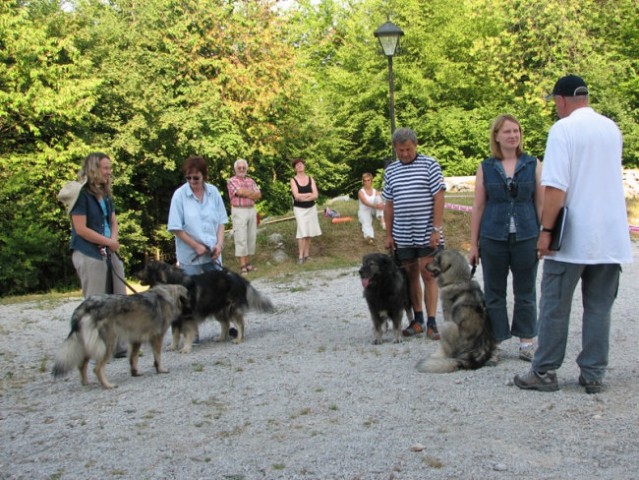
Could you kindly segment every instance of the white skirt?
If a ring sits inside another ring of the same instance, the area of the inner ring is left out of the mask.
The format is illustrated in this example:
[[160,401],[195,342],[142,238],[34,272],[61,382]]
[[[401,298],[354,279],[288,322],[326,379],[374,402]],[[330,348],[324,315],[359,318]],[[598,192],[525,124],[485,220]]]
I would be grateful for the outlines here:
[[293,207],[294,214],[297,224],[296,239],[319,236],[322,234],[320,227],[316,205],[309,208]]

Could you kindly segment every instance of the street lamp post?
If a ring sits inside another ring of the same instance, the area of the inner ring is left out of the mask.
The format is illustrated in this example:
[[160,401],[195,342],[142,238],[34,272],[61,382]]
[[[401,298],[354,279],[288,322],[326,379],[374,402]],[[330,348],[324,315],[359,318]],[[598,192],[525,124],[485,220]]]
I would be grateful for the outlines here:
[[[391,139],[395,129],[394,94],[393,56],[397,53],[399,48],[400,38],[404,33],[400,28],[388,20],[373,33],[378,40],[384,53],[388,57],[389,80],[389,99],[390,105],[389,110],[391,125]],[[392,157],[394,161],[396,157],[394,148],[392,148]]]

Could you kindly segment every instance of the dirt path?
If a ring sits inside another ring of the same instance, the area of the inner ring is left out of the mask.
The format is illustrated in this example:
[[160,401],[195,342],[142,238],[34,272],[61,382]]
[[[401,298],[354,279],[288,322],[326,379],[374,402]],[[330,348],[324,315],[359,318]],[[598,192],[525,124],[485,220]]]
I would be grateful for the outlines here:
[[435,343],[419,339],[373,346],[371,325],[355,269],[296,275],[274,282],[256,282],[254,286],[271,297],[278,310],[272,315],[249,315],[246,341],[241,345],[213,343],[220,326],[210,321],[201,334],[206,341],[189,355],[167,352],[163,359],[169,375],[154,375],[149,352],[139,362],[145,377],[130,378],[126,360],[115,360],[107,368],[107,376],[120,387],[106,392],[96,384],[82,388],[76,374],[54,382],[49,373],[54,355],[68,332],[69,318],[79,299],[0,306],[0,479],[210,478],[237,479],[508,479],[516,477],[540,479],[632,479],[639,469],[638,368],[639,248],[634,244],[636,264],[625,267],[613,322],[608,391],[600,395],[585,395],[577,383],[575,359],[580,348],[579,299],[575,302],[566,362],[559,372],[561,391],[554,393],[521,392],[510,381],[530,366],[516,358],[516,343],[505,344],[507,355],[497,367],[436,376],[416,373],[414,363],[434,350]]

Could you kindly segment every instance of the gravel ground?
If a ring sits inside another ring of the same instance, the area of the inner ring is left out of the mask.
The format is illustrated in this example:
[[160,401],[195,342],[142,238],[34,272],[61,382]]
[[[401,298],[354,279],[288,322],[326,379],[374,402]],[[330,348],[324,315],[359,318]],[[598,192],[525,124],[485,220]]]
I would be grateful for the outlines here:
[[[559,373],[561,391],[552,393],[524,392],[511,385],[513,375],[527,370],[530,365],[517,359],[516,339],[506,343],[504,357],[498,366],[443,375],[418,374],[413,365],[436,348],[435,342],[415,338],[393,345],[388,334],[384,345],[372,345],[372,329],[356,269],[299,274],[275,281],[257,281],[253,284],[275,302],[275,314],[249,314],[246,341],[240,345],[214,342],[220,326],[211,320],[202,329],[203,343],[187,355],[168,351],[163,356],[169,375],[155,375],[148,345],[139,363],[145,377],[129,377],[127,360],[114,360],[107,367],[107,377],[120,387],[109,392],[100,388],[91,372],[92,385],[83,388],[76,373],[54,382],[49,372],[56,352],[68,332],[70,315],[81,299],[34,302],[0,306],[0,479],[210,478],[225,479],[504,479],[519,477],[539,479],[636,479],[639,468],[638,376],[639,298],[636,293],[638,261],[624,269],[611,332],[612,346],[606,393],[587,396],[577,384],[578,371],[575,362],[580,346],[580,298],[575,301],[566,361]],[[639,259],[639,244],[634,244],[635,259]]]

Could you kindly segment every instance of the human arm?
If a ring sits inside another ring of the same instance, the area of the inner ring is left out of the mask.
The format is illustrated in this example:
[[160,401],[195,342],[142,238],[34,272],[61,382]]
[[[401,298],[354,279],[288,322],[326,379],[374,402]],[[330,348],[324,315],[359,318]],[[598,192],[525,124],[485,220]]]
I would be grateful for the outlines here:
[[216,235],[217,241],[211,252],[211,259],[216,260],[221,254],[223,249],[224,243],[224,224],[219,224],[217,229],[217,233]]
[[553,253],[549,249],[551,238],[550,230],[554,227],[559,211],[564,204],[566,192],[557,188],[548,186],[544,188],[543,199],[543,205],[541,219],[541,225],[543,229],[540,233],[537,244],[538,253],[540,257],[548,255]]
[[[77,235],[89,242],[98,245],[107,247],[112,253],[118,250],[120,245],[117,239],[118,230],[117,227],[117,221],[115,221],[115,233],[112,238],[107,237],[92,229],[87,226],[87,215],[71,215],[73,227]],[[115,219],[115,215],[113,215],[111,226],[113,229],[113,219]],[[114,233],[112,229],[112,234]]]
[[[71,212],[71,220],[75,236],[97,247],[105,247],[111,252],[115,252],[120,248],[119,239],[119,226],[114,211],[113,203],[110,197],[104,196],[99,198],[95,197],[86,190],[82,188]],[[109,213],[109,217],[105,217],[104,208]],[[105,226],[105,219],[109,223]]]
[[436,248],[440,243],[443,230],[443,218],[445,198],[445,189],[443,188],[433,196],[434,203],[433,208],[433,232],[431,235],[429,243],[431,247]]
[[316,183],[312,177],[309,177],[311,182],[311,193],[307,194],[305,194],[309,196],[304,200],[310,201],[313,201],[317,199],[319,195]]
[[260,199],[261,197],[261,193],[259,190],[239,189],[237,192],[237,196],[240,197],[247,198],[251,200],[256,201]]
[[541,178],[542,164],[538,159],[537,161],[535,177],[535,192],[534,196],[535,208],[536,213],[538,222],[541,224],[543,202],[544,198],[544,188],[541,184]]
[[231,201],[234,197],[243,198],[247,198],[253,201],[258,201],[261,197],[261,193],[255,181],[247,178],[248,182],[246,188],[242,188],[240,183],[239,183],[234,180],[238,177],[232,177],[227,183],[227,189],[229,194],[229,198]]
[[300,193],[296,183],[294,179],[291,179],[290,183],[291,187],[292,195],[296,201],[315,201],[318,197],[318,192],[317,187],[314,180],[309,177],[309,181],[311,182],[311,193]]
[[358,200],[364,205],[371,208],[381,210],[383,209],[383,201],[376,201],[377,197],[377,192],[374,191],[375,194],[373,198],[376,199],[371,202],[367,200],[367,197],[363,188],[358,191]]
[[470,244],[470,251],[468,256],[468,260],[471,265],[475,265],[479,264],[479,235],[481,222],[485,208],[486,198],[486,193],[483,178],[483,170],[480,164],[476,174],[474,199],[471,214],[471,222],[470,229],[471,233]]
[[392,228],[394,216],[393,201],[387,199],[384,204],[384,219],[386,226],[387,224],[385,243],[385,248],[390,251],[395,250],[395,244],[394,240],[392,236]]
[[193,239],[186,231],[182,230],[170,230],[170,232],[189,246],[195,251],[196,256],[201,256],[207,253],[209,247]]

